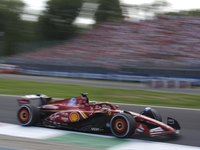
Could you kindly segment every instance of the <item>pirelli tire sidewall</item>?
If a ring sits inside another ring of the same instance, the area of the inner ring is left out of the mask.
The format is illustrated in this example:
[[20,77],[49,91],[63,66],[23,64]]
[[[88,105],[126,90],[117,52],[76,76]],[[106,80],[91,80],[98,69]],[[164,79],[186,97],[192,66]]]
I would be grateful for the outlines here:
[[40,119],[40,110],[41,109],[37,108],[37,106],[29,104],[24,105],[20,106],[17,112],[17,119],[20,124],[20,125],[27,126],[31,126],[36,124]]
[[153,109],[151,109],[153,115],[155,119],[161,122],[162,122],[162,118],[160,114],[157,110]]
[[131,136],[133,134],[134,134],[136,127],[136,122],[132,115],[125,113],[120,113],[118,114],[117,114],[111,118],[110,125],[110,129],[113,135],[119,138],[127,138]]

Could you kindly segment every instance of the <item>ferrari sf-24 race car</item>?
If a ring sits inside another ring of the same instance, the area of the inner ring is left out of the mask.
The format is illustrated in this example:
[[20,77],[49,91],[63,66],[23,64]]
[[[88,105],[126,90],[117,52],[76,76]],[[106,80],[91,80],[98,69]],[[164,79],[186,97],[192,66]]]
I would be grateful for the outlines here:
[[[118,105],[114,107],[111,103],[107,102],[102,102],[88,101],[87,93],[83,93],[82,96],[67,99],[59,100],[52,100],[52,98],[42,94],[26,95],[19,99],[18,98],[19,108],[17,114],[17,118],[20,124],[24,126],[44,126],[54,128],[58,128],[70,130],[89,132],[111,132],[115,136],[119,138],[126,138],[131,136],[131,135],[139,133],[139,134],[143,133],[152,136],[167,134],[178,134],[180,130],[180,125],[175,119],[167,117],[167,124],[163,123],[161,116],[156,110],[149,107],[146,107],[141,113],[137,113],[130,111],[122,110],[118,110]],[[37,105],[30,104],[30,100],[39,100]]]

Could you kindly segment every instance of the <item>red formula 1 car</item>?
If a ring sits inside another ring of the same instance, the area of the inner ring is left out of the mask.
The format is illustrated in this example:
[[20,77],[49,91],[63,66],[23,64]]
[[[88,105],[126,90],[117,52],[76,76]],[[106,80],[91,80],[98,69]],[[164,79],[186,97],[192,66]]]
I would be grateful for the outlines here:
[[[87,95],[87,93],[83,93],[81,97],[78,97],[61,100],[57,100],[53,101],[50,97],[42,94],[30,95],[26,95],[21,98],[23,99],[17,99],[20,106],[17,112],[17,118],[20,124],[24,126],[31,126],[39,124],[43,126],[72,130],[90,132],[111,132],[115,136],[119,138],[124,138],[129,137],[133,134],[139,133],[143,133],[148,134],[152,136],[157,135],[170,134],[174,134],[179,133],[180,129],[180,125],[175,119],[167,117],[167,124],[163,123],[160,114],[155,110],[148,107],[143,111],[139,114],[134,112],[122,110],[117,110],[118,106],[115,107],[111,104],[107,102],[89,102]],[[30,100],[36,100],[39,99],[39,106],[30,104]]]

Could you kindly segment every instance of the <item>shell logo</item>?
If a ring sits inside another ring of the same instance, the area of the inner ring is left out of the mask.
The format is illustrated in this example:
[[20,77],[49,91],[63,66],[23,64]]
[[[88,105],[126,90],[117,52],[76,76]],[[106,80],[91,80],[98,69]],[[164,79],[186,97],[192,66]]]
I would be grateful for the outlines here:
[[72,112],[70,115],[70,117],[69,117],[72,122],[75,122],[79,120],[79,116],[76,112]]

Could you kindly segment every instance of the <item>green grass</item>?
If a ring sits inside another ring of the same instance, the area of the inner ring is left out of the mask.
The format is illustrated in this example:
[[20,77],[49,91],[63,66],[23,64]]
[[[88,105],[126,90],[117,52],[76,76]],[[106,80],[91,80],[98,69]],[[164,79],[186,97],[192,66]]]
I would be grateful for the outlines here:
[[50,96],[54,98],[67,98],[80,96],[80,94],[85,92],[89,93],[89,99],[91,100],[111,102],[121,103],[149,105],[162,106],[178,107],[189,108],[193,108],[200,109],[200,96],[196,95],[181,94],[169,93],[154,92],[139,90],[130,90],[111,88],[93,87],[89,86],[73,85],[61,84],[45,83],[29,81],[24,81],[4,79],[0,79],[0,94],[15,95],[39,94],[44,94]]

